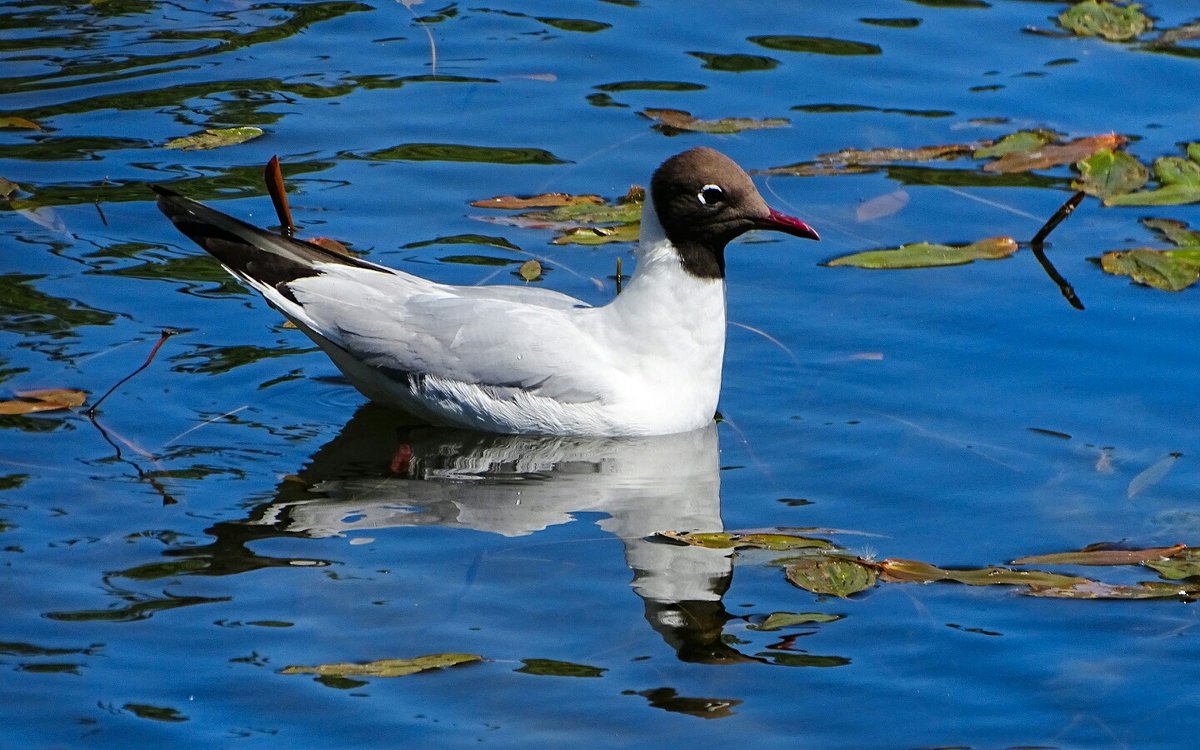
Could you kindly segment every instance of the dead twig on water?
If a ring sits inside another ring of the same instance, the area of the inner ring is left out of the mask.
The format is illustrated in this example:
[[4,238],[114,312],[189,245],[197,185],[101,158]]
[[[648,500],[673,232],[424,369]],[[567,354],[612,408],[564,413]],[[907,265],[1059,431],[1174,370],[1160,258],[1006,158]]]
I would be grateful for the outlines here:
[[1083,191],[1079,191],[1072,195],[1050,218],[1035,235],[1030,242],[1031,249],[1036,259],[1050,278],[1055,282],[1063,296],[1071,306],[1078,310],[1084,310],[1084,306],[1071,285],[1059,272],[1046,255],[1044,249],[1044,243],[1047,236],[1063,221],[1072,214],[1086,195]]
[[100,405],[116,390],[149,366],[162,346],[169,337],[183,332],[176,329],[163,329],[159,339],[149,354],[145,362],[128,375],[123,378],[106,391],[84,414],[92,419]]

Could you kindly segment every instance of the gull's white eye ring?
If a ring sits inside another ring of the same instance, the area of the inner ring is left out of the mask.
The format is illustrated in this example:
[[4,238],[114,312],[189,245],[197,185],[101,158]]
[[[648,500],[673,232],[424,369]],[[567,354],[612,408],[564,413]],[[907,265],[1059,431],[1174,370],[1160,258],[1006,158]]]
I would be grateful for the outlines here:
[[697,199],[701,205],[710,206],[718,204],[724,200],[724,191],[720,186],[713,184],[705,184],[697,195]]

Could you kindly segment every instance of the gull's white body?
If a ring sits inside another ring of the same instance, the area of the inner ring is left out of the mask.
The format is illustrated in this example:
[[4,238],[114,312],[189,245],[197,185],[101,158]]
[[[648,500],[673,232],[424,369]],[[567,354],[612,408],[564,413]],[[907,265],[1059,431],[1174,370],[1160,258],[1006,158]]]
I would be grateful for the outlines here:
[[519,286],[449,286],[383,267],[378,270],[330,262],[314,266],[320,274],[288,282],[295,302],[267,283],[245,279],[319,344],[354,386],[373,401],[399,408],[436,423],[500,433],[612,436],[671,434],[699,428],[713,420],[719,392],[726,330],[725,281],[688,275],[659,223],[649,197],[643,211],[638,264],[633,278],[611,303],[597,308],[558,292]]

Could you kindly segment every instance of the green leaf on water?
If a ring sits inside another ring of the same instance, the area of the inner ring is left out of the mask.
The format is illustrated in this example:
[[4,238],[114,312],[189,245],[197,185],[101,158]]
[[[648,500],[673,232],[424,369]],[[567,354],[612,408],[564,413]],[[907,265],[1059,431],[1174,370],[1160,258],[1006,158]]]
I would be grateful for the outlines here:
[[829,266],[850,266],[867,269],[906,269],[951,266],[970,263],[976,260],[993,260],[1008,257],[1017,251],[1018,244],[1011,237],[992,237],[967,245],[951,246],[921,242],[890,249],[861,252],[833,259],[823,264]]
[[573,677],[594,678],[601,677],[608,669],[562,661],[547,659],[521,659],[523,666],[513,671],[522,673],[545,676]]
[[1013,565],[1064,565],[1109,566],[1133,565],[1171,558],[1184,553],[1188,548],[1184,545],[1180,544],[1170,547],[1139,549],[1116,549],[1091,547],[1076,551],[1027,556],[1013,560]]
[[533,282],[538,280],[542,277],[543,269],[541,263],[535,259],[530,259],[521,264],[517,272],[518,276],[527,282]]
[[974,586],[989,586],[994,585],[1044,587],[1067,587],[1092,581],[1086,578],[1041,571],[1023,571],[1000,567],[991,567],[971,569],[959,569],[941,568],[924,562],[899,559],[886,559],[879,564],[885,580],[924,583],[942,581],[948,581]]
[[1183,250],[1155,250],[1147,248],[1137,248],[1132,250],[1107,252],[1100,256],[1099,262],[1104,272],[1114,275],[1127,276],[1137,283],[1172,292],[1180,291],[1196,283],[1200,278],[1200,248]]
[[1152,20],[1141,11],[1141,5],[1137,3],[1122,5],[1112,2],[1093,0],[1084,0],[1058,15],[1058,22],[1064,29],[1080,36],[1097,36],[1110,41],[1125,41],[1133,39],[1150,29],[1153,24]]
[[1181,248],[1200,247],[1200,232],[1188,229],[1188,224],[1181,221],[1163,218],[1143,218],[1142,223],[1149,228],[1161,234],[1169,241]]
[[703,68],[717,71],[738,73],[770,70],[778,66],[780,62],[772,57],[743,54],[724,54],[693,51],[686,54],[704,61]]
[[1044,129],[1035,129],[1014,132],[987,146],[976,149],[973,153],[973,159],[997,158],[1009,153],[1027,153],[1038,149],[1057,140],[1059,136],[1056,132]]
[[817,595],[829,595],[845,598],[870,588],[876,584],[877,576],[874,568],[854,558],[836,556],[814,555],[793,561],[784,569],[787,580],[798,587]]
[[1161,577],[1172,580],[1180,580],[1189,578],[1200,577],[1200,549],[1188,549],[1178,555],[1167,559],[1149,560],[1143,564],[1159,573]]
[[1149,170],[1134,157],[1123,151],[1114,151],[1110,149],[1103,149],[1075,164],[1082,177],[1072,183],[1072,187],[1104,200],[1120,195],[1130,193],[1144,186],[1149,181]]
[[598,245],[616,242],[636,242],[639,236],[640,224],[621,224],[613,227],[593,226],[573,227],[566,230],[553,240],[553,244],[561,245],[568,244],[591,245]]
[[1106,205],[1120,206],[1175,205],[1200,202],[1200,143],[1190,143],[1187,147],[1188,158],[1173,156],[1163,157],[1155,160],[1153,170],[1161,186],[1155,190],[1138,192],[1115,196],[1105,201]]
[[691,532],[663,531],[655,535],[660,538],[687,545],[715,549],[738,549],[755,548],[776,551],[783,551],[801,549],[831,549],[834,545],[825,539],[782,533],[752,532],[748,533],[728,532]]
[[1159,581],[1143,582],[1131,585],[1117,585],[1088,580],[1068,586],[1060,587],[1031,588],[1023,593],[1034,597],[1092,600],[1099,599],[1122,600],[1172,599],[1194,600],[1200,593],[1200,585],[1175,583]]
[[310,666],[291,665],[280,670],[280,674],[309,674],[325,677],[345,678],[350,677],[392,677],[405,676],[425,671],[445,668],[463,664],[483,661],[483,657],[474,654],[458,653],[441,653],[406,659],[385,659],[363,663],[335,663]]
[[177,709],[144,704],[127,703],[121,707],[140,718],[166,722],[181,722],[188,721],[188,717],[180,713]]
[[772,50],[840,56],[873,55],[882,55],[882,49],[877,45],[869,43],[825,37],[786,35],[762,35],[747,38],[752,43]]
[[469,205],[479,208],[483,208],[507,210],[520,210],[536,208],[553,208],[577,204],[602,205],[606,202],[598,195],[575,195],[560,193],[546,193],[532,196],[521,196],[505,195],[472,201]]
[[164,144],[164,148],[188,150],[204,150],[235,145],[246,142],[264,135],[264,131],[260,128],[252,126],[216,129],[208,129],[201,133],[173,139]]
[[674,109],[646,109],[639,113],[643,116],[656,122],[654,127],[671,136],[683,132],[696,132],[714,134],[732,134],[749,130],[787,127],[791,122],[785,118],[775,118],[759,119],[731,117],[714,120],[698,119],[688,112]]
[[748,625],[749,630],[770,632],[801,625],[827,623],[839,620],[843,616],[824,613],[799,613],[775,612],[766,617],[761,623]]

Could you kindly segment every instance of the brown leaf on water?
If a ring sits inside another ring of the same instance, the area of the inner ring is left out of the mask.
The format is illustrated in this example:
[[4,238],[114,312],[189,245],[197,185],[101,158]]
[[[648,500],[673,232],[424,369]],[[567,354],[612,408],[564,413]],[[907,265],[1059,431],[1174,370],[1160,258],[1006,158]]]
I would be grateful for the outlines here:
[[1200,593],[1200,586],[1193,584],[1183,584],[1159,581],[1143,582],[1131,585],[1115,585],[1086,579],[1079,583],[1062,587],[1034,587],[1024,592],[1025,595],[1045,598],[1126,600],[1173,599],[1194,600]]
[[4,178],[0,177],[0,199],[8,199],[21,187],[16,183]]
[[1109,566],[1134,565],[1143,564],[1147,562],[1168,559],[1185,553],[1189,548],[1183,544],[1178,544],[1170,547],[1139,549],[1120,549],[1086,548],[1082,550],[1066,552],[1027,556],[1011,561],[1015,565],[1064,565]]
[[19,415],[50,411],[62,410],[80,406],[86,402],[86,392],[75,389],[51,388],[47,389],[28,390],[14,392],[17,398],[0,401],[0,415]]
[[41,131],[45,129],[35,122],[26,118],[17,116],[0,116],[0,129],[24,129]]
[[335,254],[347,257],[358,257],[345,244],[337,240],[326,237],[316,237],[307,241],[319,246]]
[[1005,585],[1039,587],[1066,587],[1090,581],[1085,578],[1040,571],[1021,571],[998,567],[967,569],[943,568],[919,561],[896,559],[887,559],[878,564],[885,581],[916,582],[925,583],[941,581],[950,581],[974,586]]
[[655,126],[669,136],[684,132],[697,132],[715,134],[732,134],[749,130],[785,127],[791,125],[787,118],[772,118],[760,119],[731,117],[714,120],[705,120],[694,117],[691,113],[682,110],[668,109],[646,109],[638,114],[656,122]]
[[1127,142],[1126,137],[1114,133],[1078,138],[1064,144],[1048,144],[1029,151],[1015,151],[1003,154],[1000,158],[984,166],[984,172],[1013,173],[1031,171],[1075,163],[1087,159],[1102,149],[1116,150]]
[[312,674],[321,677],[345,678],[350,677],[391,677],[404,676],[435,669],[439,669],[467,663],[483,661],[483,657],[474,654],[458,653],[444,653],[428,655],[409,659],[385,659],[363,663],[335,663],[310,666],[291,665],[280,670],[280,674]]
[[473,207],[504,210],[519,210],[533,208],[553,208],[583,203],[584,204],[600,205],[604,204],[604,199],[596,195],[573,195],[562,193],[546,193],[538,195],[522,197],[510,195],[499,196],[473,201],[469,204]]

